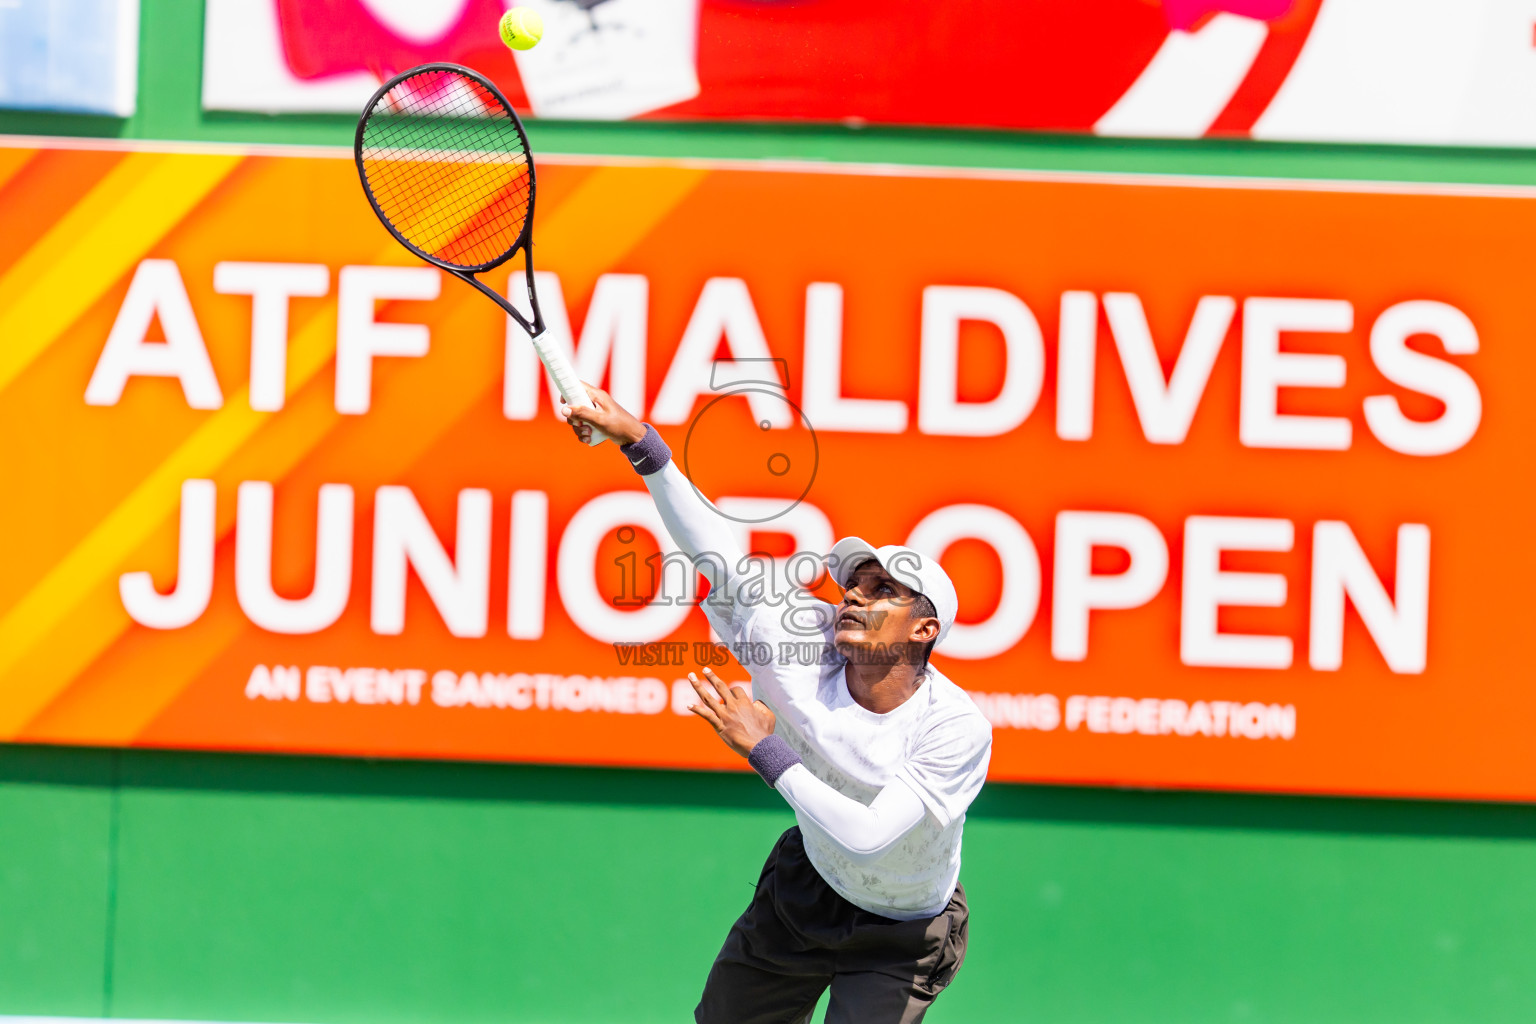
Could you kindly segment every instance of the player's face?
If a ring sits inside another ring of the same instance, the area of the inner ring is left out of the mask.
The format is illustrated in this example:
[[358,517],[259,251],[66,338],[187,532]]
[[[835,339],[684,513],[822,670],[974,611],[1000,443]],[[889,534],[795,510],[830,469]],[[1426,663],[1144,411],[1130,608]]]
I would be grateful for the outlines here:
[[931,639],[925,623],[936,629],[936,620],[917,615],[914,591],[894,578],[873,559],[856,568],[849,579],[834,622],[834,642],[839,652],[850,659],[861,658],[878,662],[894,662],[914,655]]

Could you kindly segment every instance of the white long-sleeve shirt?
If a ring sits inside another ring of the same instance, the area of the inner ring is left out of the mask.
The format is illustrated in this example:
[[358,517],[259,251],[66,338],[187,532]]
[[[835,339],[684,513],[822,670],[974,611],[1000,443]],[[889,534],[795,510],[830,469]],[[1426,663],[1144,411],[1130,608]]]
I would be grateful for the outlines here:
[[712,587],[704,609],[718,634],[743,652],[769,653],[767,660],[748,656],[743,663],[752,676],[753,696],[771,706],[777,717],[776,731],[803,759],[776,780],[775,787],[795,811],[810,859],[831,887],[855,905],[889,918],[914,919],[935,916],[948,903],[958,879],[964,814],[985,779],[991,744],[990,724],[961,689],[930,666],[916,694],[883,716],[861,707],[847,692],[844,659],[832,648],[832,607],[806,593],[778,593],[745,557],[728,522],[698,494],[674,463],[643,477],[674,543],[693,560]]

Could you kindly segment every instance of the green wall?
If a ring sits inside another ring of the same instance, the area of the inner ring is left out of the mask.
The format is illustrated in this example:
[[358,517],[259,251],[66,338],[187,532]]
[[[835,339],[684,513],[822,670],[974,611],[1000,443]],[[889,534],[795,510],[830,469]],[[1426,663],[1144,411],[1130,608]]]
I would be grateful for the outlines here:
[[[724,928],[747,901],[763,854],[791,815],[753,776],[0,747],[0,1012],[312,1022],[521,1021],[656,1022],[685,1020]],[[967,822],[965,878],[973,908],[971,960],[929,1019],[939,1022],[1046,1021],[1313,1022],[1528,1021],[1536,1012],[1536,814],[1526,807],[989,786]]]
[[[0,746],[0,1013],[314,1022],[685,1021],[719,939],[749,897],[763,853],[791,816],[753,777]],[[1531,807],[997,786],[985,790],[967,826],[965,880],[973,906],[972,955],[929,1019],[938,1022],[1404,1022],[1536,1021],[1536,810]],[[1523,152],[1140,142],[918,130],[533,123],[533,144],[544,151],[819,159],[1187,173],[1536,183],[1536,157]],[[144,0],[140,113],[129,120],[0,113],[0,132],[349,145],[350,119],[200,114],[201,0]]]

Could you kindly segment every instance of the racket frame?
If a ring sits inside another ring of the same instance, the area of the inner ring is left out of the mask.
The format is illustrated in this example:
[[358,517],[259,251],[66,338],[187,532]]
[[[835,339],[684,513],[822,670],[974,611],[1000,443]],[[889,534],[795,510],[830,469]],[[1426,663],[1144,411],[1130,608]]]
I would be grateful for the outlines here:
[[[532,152],[521,120],[510,103],[497,87],[484,76],[470,68],[450,62],[433,62],[411,68],[385,81],[373,94],[359,119],[354,141],[354,159],[365,194],[379,221],[404,248],[430,264],[448,272],[487,296],[527,332],[557,391],[568,405],[590,407],[592,403],[566,357],[546,340],[540,340],[546,329],[537,294],[531,254],[536,192],[536,176]],[[365,132],[379,102],[392,89],[405,80],[431,72],[449,72],[469,78],[492,95],[510,117],[528,159],[529,191],[525,221],[520,234],[507,251],[492,261],[468,268],[453,264],[428,254],[406,239],[381,209],[368,183],[363,154]],[[510,300],[480,280],[476,275],[500,266],[513,258],[521,248],[523,252],[526,287],[533,316],[531,321],[512,305]],[[593,426],[587,444],[595,445],[609,439],[607,434]]]
[[[414,67],[398,74],[383,83],[370,98],[357,126],[354,142],[354,159],[365,194],[378,219],[401,245],[418,257],[452,274],[493,300],[535,339],[544,332],[546,327],[537,296],[531,254],[536,192],[536,176],[532,153],[524,127],[514,108],[497,87],[483,75],[465,66],[447,62],[433,62]],[[365,131],[381,99],[403,81],[431,72],[449,72],[469,78],[492,95],[510,117],[528,159],[529,191],[525,221],[519,236],[508,249],[494,260],[472,267],[463,267],[430,255],[406,239],[381,209],[368,183],[363,154]],[[531,322],[506,298],[474,276],[498,267],[512,259],[521,248],[524,254],[526,287],[533,316]]]

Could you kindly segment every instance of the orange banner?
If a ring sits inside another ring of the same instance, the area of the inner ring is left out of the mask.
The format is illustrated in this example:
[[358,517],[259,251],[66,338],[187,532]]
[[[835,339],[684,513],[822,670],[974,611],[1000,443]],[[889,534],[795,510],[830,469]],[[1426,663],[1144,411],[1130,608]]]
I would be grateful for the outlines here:
[[[1536,436],[1536,404],[1520,397],[1536,370],[1525,242],[1536,228],[1536,190],[558,159],[541,163],[535,248],[544,313],[583,373],[643,412],[745,541],[782,561],[851,533],[940,556],[960,589],[961,619],[934,662],[975,696],[995,724],[995,779],[1510,799],[1536,799],[1524,731],[1536,714],[1526,633],[1536,561],[1527,470]],[[584,449],[554,417],[528,340],[483,296],[407,255],[378,224],[342,156],[40,147],[15,139],[0,148],[0,475],[5,572],[0,573],[0,737],[13,741],[714,768],[740,765],[674,698],[676,681],[702,660],[723,660],[698,609],[668,588],[665,540],[640,482],[612,446]],[[788,650],[731,652],[739,659],[809,656]]]

